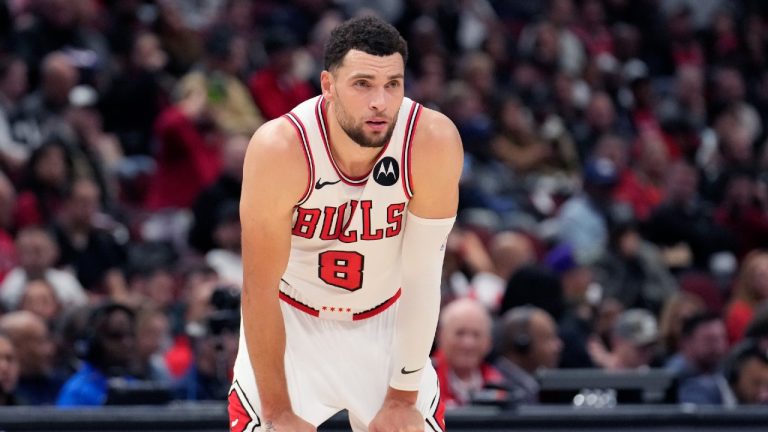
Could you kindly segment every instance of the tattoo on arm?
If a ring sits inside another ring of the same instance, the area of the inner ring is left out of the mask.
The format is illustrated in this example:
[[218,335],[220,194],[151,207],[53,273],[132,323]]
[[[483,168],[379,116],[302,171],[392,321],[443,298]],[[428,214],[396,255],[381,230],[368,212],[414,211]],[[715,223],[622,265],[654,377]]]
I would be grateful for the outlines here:
[[274,426],[271,421],[266,421],[265,424],[265,431],[268,432],[276,432],[277,430]]

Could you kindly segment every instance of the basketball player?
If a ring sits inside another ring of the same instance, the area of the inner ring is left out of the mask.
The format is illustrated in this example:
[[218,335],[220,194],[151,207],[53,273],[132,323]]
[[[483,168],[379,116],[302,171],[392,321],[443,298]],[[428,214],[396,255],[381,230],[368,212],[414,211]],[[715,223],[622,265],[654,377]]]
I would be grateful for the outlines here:
[[353,431],[444,431],[437,378],[428,358],[439,313],[439,286],[446,238],[455,220],[463,153],[458,132],[449,119],[404,97],[404,67],[407,55],[406,43],[392,26],[374,17],[350,19],[334,30],[325,48],[325,69],[321,74],[322,95],[299,105],[289,113],[262,126],[252,137],[245,160],[241,209],[244,273],[241,339],[229,401],[231,431],[315,432],[317,426],[340,410],[347,409]]

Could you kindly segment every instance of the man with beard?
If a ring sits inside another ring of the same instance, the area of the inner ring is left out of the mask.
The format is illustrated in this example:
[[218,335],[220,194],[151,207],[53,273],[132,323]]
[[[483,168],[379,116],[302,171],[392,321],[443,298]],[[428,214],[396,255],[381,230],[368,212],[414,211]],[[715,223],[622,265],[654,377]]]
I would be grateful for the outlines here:
[[441,270],[446,239],[455,219],[463,153],[457,129],[447,117],[404,97],[404,66],[408,55],[405,41],[391,25],[370,16],[346,21],[332,32],[325,50],[325,69],[320,76],[322,95],[302,103],[287,114],[262,126],[253,136],[245,159],[241,211],[244,276],[242,312],[242,334],[229,401],[231,431],[256,430],[291,432],[315,431],[317,426],[336,413],[346,408],[354,432],[444,430],[436,373],[428,360],[438,318]]

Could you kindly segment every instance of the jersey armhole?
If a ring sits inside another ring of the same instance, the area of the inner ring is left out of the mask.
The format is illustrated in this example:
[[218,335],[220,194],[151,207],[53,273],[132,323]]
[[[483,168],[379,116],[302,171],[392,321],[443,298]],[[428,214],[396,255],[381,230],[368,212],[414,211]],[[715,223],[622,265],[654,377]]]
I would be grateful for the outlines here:
[[404,135],[403,154],[402,160],[403,160],[401,177],[403,178],[403,186],[405,195],[408,200],[412,198],[414,189],[411,171],[411,167],[412,145],[418,121],[420,117],[422,109],[422,105],[414,102],[408,117],[408,121]]
[[304,193],[301,198],[295,205],[299,206],[305,203],[309,198],[311,194],[314,181],[314,163],[311,149],[309,146],[306,129],[301,121],[293,112],[289,112],[282,117],[286,118],[291,123],[300,139],[308,170],[308,182]]

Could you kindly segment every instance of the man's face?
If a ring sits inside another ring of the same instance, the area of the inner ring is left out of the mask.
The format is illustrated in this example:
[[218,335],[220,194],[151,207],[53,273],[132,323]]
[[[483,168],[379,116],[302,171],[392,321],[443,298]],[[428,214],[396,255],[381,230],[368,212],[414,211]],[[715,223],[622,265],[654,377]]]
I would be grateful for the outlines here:
[[340,126],[348,136],[362,147],[378,148],[386,145],[392,135],[396,117],[404,97],[404,64],[402,56],[397,53],[392,55],[381,57],[351,49],[346,55],[342,63],[332,72],[324,71],[321,77],[324,97],[329,101]]
[[537,314],[532,317],[530,324],[530,330],[532,342],[531,354],[536,367],[551,368],[555,368],[558,366],[563,345],[557,333],[557,328],[555,323],[549,316],[542,314]]
[[684,342],[690,345],[692,359],[697,365],[701,369],[705,371],[712,371],[716,368],[727,353],[728,347],[727,336],[725,326],[721,320],[713,320],[699,326],[693,333],[690,341]]
[[734,391],[741,404],[768,404],[768,365],[756,358],[750,358],[744,362],[737,382],[735,386]]
[[486,317],[472,311],[464,311],[464,314],[456,314],[451,320],[446,322],[441,329],[440,338],[440,348],[444,353],[452,369],[462,371],[472,370],[480,366],[484,358],[488,354],[491,342],[489,325]]
[[0,337],[0,394],[5,393],[11,393],[15,390],[19,376],[19,362],[14,347],[9,339],[5,337]]

